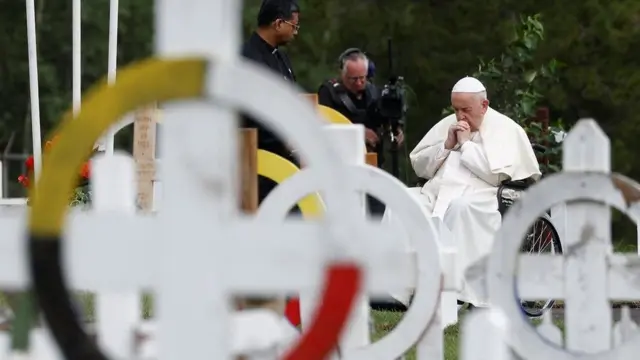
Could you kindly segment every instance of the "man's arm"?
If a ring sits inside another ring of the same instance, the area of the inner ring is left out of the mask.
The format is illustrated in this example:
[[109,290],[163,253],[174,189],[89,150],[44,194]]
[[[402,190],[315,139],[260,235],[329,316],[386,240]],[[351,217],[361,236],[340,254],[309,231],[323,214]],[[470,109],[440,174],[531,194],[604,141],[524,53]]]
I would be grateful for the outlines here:
[[291,61],[287,54],[285,52],[279,51],[280,56],[284,63],[290,73],[293,82],[297,82],[297,80]]
[[450,153],[452,151],[444,148],[444,141],[439,143],[419,150],[414,150],[410,155],[411,164],[416,174],[420,177],[425,179],[429,179],[433,178]]
[[505,180],[501,174],[495,174],[491,171],[488,159],[481,145],[475,143],[471,141],[466,141],[460,148],[461,154],[461,163],[466,167],[474,174],[484,181],[494,186],[499,186],[502,181]]
[[318,104],[323,106],[332,107],[333,101],[332,95],[330,90],[324,82],[319,88],[317,93],[318,97]]
[[240,53],[242,57],[259,63],[263,63],[263,60],[261,54],[256,49],[251,46],[250,42],[245,42],[242,46]]

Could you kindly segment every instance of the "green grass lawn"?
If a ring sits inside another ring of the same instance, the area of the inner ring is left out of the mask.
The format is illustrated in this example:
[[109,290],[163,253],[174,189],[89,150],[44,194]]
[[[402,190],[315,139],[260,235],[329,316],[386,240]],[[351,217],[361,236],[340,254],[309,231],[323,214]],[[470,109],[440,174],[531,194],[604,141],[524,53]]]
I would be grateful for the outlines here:
[[[392,330],[401,319],[403,314],[399,312],[392,312],[372,311],[372,316],[374,320],[374,333],[371,340],[375,341],[383,337]],[[457,360],[459,355],[459,345],[460,333],[459,326],[463,319],[465,311],[459,313],[460,317],[460,323],[447,327],[445,330],[443,338],[444,344],[443,342],[444,360]],[[413,348],[406,356],[406,360],[416,360],[415,350]],[[555,325],[559,327],[564,334],[564,325],[562,321],[554,321]],[[535,326],[539,325],[540,320],[532,320],[532,324]]]
[[[374,333],[371,340],[375,341],[383,337],[392,330],[401,319],[403,314],[400,312],[394,312],[372,311],[372,315],[374,322]],[[458,359],[458,349],[459,329],[458,324],[445,328],[443,350],[444,350],[445,360],[454,360]],[[416,360],[415,350],[412,349],[406,356],[406,360]]]
[[[372,315],[374,322],[374,334],[372,334],[372,340],[375,341],[381,338],[391,331],[399,322],[404,314],[400,312],[394,312],[372,311]],[[447,328],[444,335],[444,351],[446,360],[454,360],[458,358],[458,326],[454,325]],[[84,310],[85,321],[94,321],[94,301],[93,296],[87,293],[80,293],[78,297],[79,304]],[[147,318],[151,316],[153,312],[152,307],[152,298],[149,296],[143,296],[143,305],[144,317]],[[412,349],[405,359],[410,360],[415,360],[415,351]],[[4,300],[0,294],[0,307],[4,305]]]
[[[372,311],[372,316],[374,323],[374,332],[371,340],[376,341],[381,338],[394,329],[396,325],[400,322],[404,313],[400,312]],[[443,348],[445,360],[457,360],[459,351],[459,325],[458,324],[445,328]],[[84,310],[85,321],[93,322],[94,318],[94,301],[93,296],[87,293],[79,293],[78,298],[79,304]],[[152,316],[153,310],[152,298],[147,295],[142,298],[143,306],[144,318],[148,318]],[[406,360],[416,360],[415,350],[412,348],[406,356]],[[4,307],[5,301],[0,293],[0,307]],[[460,313],[460,320],[463,321],[465,311]],[[564,329],[562,322],[556,322],[556,325]],[[540,321],[533,321],[534,325]]]

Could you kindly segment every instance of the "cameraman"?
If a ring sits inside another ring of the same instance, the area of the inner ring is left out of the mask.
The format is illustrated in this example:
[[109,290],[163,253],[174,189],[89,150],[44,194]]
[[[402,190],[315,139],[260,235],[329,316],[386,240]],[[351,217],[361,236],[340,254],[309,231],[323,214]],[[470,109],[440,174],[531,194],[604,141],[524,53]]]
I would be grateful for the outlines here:
[[[381,117],[378,110],[379,106],[380,90],[368,80],[373,77],[372,70],[372,65],[364,52],[356,48],[350,48],[341,54],[338,59],[340,74],[339,78],[330,80],[323,83],[318,90],[318,103],[338,111],[353,123],[365,125],[365,142],[367,146],[367,151],[378,153],[379,167],[383,162],[382,152],[383,148],[381,139],[384,133],[383,128],[386,122]],[[385,206],[373,197],[368,197],[370,213],[382,216]],[[396,140],[400,145],[404,138],[402,131],[398,130]]]
[[[382,118],[379,110],[380,104],[381,90],[370,81],[374,75],[374,67],[363,51],[356,48],[349,48],[338,57],[338,65],[340,72],[338,79],[334,79],[324,82],[318,89],[318,103],[338,111],[353,123],[365,125],[365,141],[368,152],[376,152],[378,155],[379,167],[383,162],[382,152],[383,148],[382,139],[385,132],[385,127],[389,127],[390,120]],[[400,311],[406,310],[406,306],[389,296],[372,298],[370,304],[373,309],[387,311],[391,310]],[[383,216],[386,206],[374,197],[367,195],[367,211],[370,215]],[[399,128],[395,138],[396,142],[402,143],[404,135]]]
[[[378,102],[381,90],[368,80],[373,76],[372,71],[373,65],[362,50],[355,48],[349,48],[338,57],[340,73],[339,79],[332,79],[323,83],[318,90],[318,103],[338,111],[353,123],[365,125],[365,140],[368,152],[378,152],[380,163],[382,163],[382,148],[381,140],[384,121],[379,115]],[[396,141],[401,144],[404,137],[400,129],[396,135]]]

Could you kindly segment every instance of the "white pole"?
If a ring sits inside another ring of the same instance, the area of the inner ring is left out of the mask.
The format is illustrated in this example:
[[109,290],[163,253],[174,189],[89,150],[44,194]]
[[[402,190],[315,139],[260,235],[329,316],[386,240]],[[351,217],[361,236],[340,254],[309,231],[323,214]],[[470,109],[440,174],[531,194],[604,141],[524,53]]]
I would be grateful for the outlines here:
[[117,60],[118,29],[119,13],[118,15],[119,5],[119,0],[110,0],[110,12],[109,35],[108,62],[108,80],[109,84],[113,84],[116,78]]
[[3,199],[4,197],[4,186],[3,177],[4,165],[2,161],[0,161],[0,199]]
[[73,63],[72,84],[72,90],[73,112],[76,116],[80,108],[81,100],[81,21],[81,0],[73,0],[72,11],[72,32],[73,36],[72,45],[72,59]]
[[35,7],[34,0],[26,0],[27,35],[28,39],[28,56],[29,68],[31,115],[33,152],[34,160],[34,176],[36,180],[39,176],[42,162],[41,151],[41,128],[40,119],[39,96],[37,57]]
[[[114,83],[116,79],[117,59],[118,29],[118,22],[119,18],[118,14],[119,4],[119,0],[110,0],[109,44],[108,49],[108,82],[110,85]],[[114,149],[114,141],[115,133],[110,129],[105,136],[104,145],[104,150],[107,155],[113,155]]]

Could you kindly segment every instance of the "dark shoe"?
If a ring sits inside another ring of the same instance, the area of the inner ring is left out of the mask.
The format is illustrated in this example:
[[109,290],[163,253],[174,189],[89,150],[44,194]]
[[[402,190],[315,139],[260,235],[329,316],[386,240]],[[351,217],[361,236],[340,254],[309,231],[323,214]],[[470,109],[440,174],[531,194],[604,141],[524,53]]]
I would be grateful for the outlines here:
[[370,306],[373,310],[380,311],[388,311],[403,312],[407,311],[407,306],[392,297],[378,297],[370,299]]

